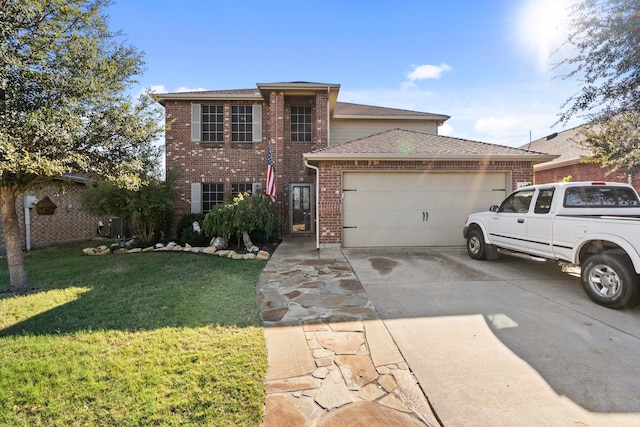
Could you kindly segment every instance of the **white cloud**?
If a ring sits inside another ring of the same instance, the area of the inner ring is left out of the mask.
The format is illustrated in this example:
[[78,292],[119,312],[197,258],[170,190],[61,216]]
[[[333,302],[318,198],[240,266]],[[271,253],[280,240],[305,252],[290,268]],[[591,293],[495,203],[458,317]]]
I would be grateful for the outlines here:
[[523,116],[508,115],[504,116],[498,117],[481,118],[475,121],[474,129],[477,133],[488,135],[492,137],[500,138],[513,135],[522,134],[523,127],[526,127]]
[[167,91],[164,85],[153,85],[148,88],[152,92],[158,94],[163,93],[167,93]]
[[205,91],[208,89],[202,88],[197,88],[179,87],[176,89],[172,91],[173,90],[169,90],[163,85],[153,85],[149,87],[149,88],[152,92],[158,94],[162,93],[181,92],[190,92],[201,91]]
[[174,92],[190,92],[205,91],[207,90],[206,88],[196,87],[198,88],[194,88],[184,87],[184,86],[176,89]]
[[415,80],[434,79],[439,79],[443,72],[452,70],[452,67],[445,63],[441,63],[439,66],[426,64],[424,65],[413,66],[413,70],[407,74],[407,80],[401,85],[405,90],[411,87],[415,87]]
[[448,136],[455,136],[456,133],[454,129],[450,124],[446,123],[445,123],[438,128],[438,133],[439,135]]

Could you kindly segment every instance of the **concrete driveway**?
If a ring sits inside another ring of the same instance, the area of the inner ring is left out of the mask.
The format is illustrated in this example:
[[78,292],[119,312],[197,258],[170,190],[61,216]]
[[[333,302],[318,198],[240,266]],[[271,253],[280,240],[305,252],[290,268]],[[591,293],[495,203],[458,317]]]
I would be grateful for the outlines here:
[[344,249],[344,253],[441,420],[444,426],[635,426],[640,425],[640,308],[622,311],[608,309],[591,302],[584,293],[576,276],[565,272],[555,263],[538,263],[507,257],[492,261],[476,261],[469,258],[463,248],[427,249]]

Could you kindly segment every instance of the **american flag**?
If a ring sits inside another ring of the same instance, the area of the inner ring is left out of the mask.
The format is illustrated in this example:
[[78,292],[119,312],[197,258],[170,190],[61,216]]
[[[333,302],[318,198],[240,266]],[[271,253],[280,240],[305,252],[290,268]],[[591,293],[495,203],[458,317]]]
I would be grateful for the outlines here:
[[267,161],[266,180],[266,194],[273,202],[276,199],[274,171],[273,164],[271,148],[271,144],[269,144],[268,147]]

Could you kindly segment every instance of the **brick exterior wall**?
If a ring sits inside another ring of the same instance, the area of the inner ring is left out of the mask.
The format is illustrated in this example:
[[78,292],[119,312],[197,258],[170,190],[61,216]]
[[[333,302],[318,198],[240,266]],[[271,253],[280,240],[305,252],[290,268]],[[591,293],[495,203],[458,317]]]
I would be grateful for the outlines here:
[[[57,207],[53,215],[38,215],[35,209],[30,209],[31,235],[31,243],[32,247],[44,246],[56,243],[60,243],[89,240],[97,237],[97,226],[98,220],[102,220],[106,223],[108,219],[92,215],[82,210],[77,197],[85,188],[84,184],[71,182],[63,185],[51,184],[38,189],[29,191],[25,194],[36,196],[37,201],[48,197]],[[23,247],[26,247],[25,230],[24,195],[19,195],[16,201],[16,209],[20,226],[20,233]],[[4,248],[5,244],[3,231],[0,226],[0,248]]]
[[545,170],[535,171],[534,176],[534,183],[539,184],[562,182],[563,178],[571,176],[573,182],[584,181],[605,181],[631,183],[637,191],[640,191],[640,174],[635,175],[631,180],[624,174],[616,173],[609,173],[611,169],[607,167],[603,168],[600,163],[587,162],[583,162]]
[[[225,204],[232,202],[231,183],[261,183],[266,187],[267,146],[271,143],[275,174],[276,202],[281,222],[281,234],[289,234],[289,185],[297,183],[314,183],[314,178],[304,166],[303,154],[327,145],[327,93],[319,92],[314,96],[302,96],[290,97],[279,91],[271,91],[267,102],[262,103],[262,141],[238,144],[231,141],[231,105],[256,104],[250,101],[214,101],[201,103],[224,105],[224,142],[220,144],[191,142],[191,101],[169,101],[165,102],[166,120],[170,127],[166,134],[166,171],[176,171],[179,177],[177,183],[177,197],[175,201],[172,234],[176,231],[175,226],[181,217],[191,212],[191,183],[223,183]],[[290,116],[291,106],[311,106],[314,126],[312,142],[292,142],[290,136]]]
[[317,209],[317,216],[320,235],[319,239],[320,245],[336,245],[342,243],[342,176],[345,171],[374,170],[433,171],[467,171],[471,170],[486,171],[511,171],[512,189],[516,188],[518,182],[533,182],[532,162],[516,161],[366,161],[320,161],[319,166],[321,171],[319,186],[319,203]]

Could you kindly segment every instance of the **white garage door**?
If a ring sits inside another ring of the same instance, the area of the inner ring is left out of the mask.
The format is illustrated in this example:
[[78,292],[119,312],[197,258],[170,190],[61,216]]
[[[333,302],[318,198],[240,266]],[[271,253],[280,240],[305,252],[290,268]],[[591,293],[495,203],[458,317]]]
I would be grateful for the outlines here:
[[464,245],[462,229],[468,214],[488,209],[490,205],[500,203],[507,196],[506,173],[483,172],[433,172],[427,173],[397,172],[345,172],[343,176],[343,246],[348,247],[407,246],[455,246]]

